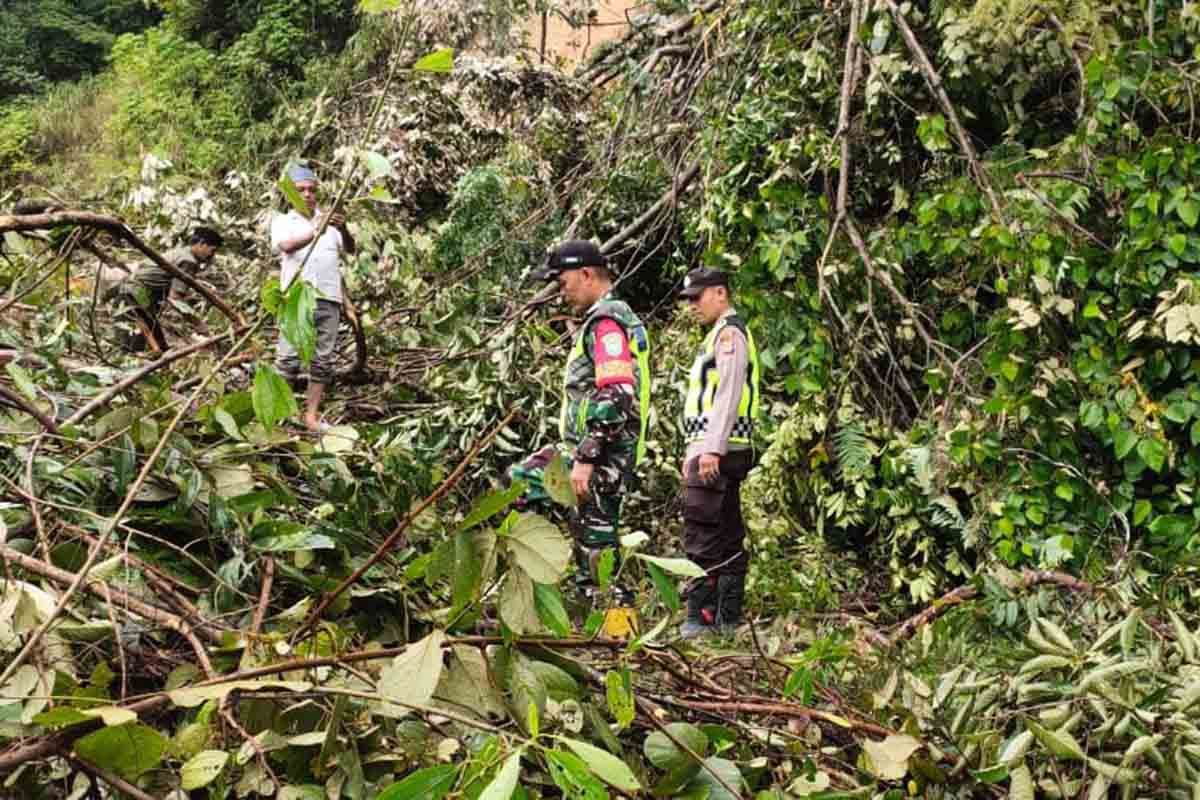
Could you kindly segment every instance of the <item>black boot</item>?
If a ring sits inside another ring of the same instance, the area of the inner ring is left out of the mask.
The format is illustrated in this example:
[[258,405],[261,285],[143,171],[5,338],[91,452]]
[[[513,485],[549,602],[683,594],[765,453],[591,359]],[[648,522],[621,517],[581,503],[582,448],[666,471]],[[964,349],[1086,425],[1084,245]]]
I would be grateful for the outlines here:
[[745,575],[723,575],[718,578],[717,597],[717,609],[716,624],[721,634],[729,636],[733,635],[742,622],[743,602],[745,587]]
[[715,630],[713,623],[713,608],[718,602],[718,586],[716,577],[704,577],[694,580],[687,594],[688,608],[686,621],[680,628],[679,634],[681,639],[690,639],[709,634]]

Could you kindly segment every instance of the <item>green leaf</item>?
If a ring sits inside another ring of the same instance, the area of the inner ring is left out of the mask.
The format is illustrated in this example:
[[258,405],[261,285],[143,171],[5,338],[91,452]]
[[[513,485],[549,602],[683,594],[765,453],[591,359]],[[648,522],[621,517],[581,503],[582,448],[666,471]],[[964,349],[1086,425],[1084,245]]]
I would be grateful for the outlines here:
[[[643,751],[648,761],[660,770],[670,772],[690,764],[698,771],[701,765],[685,751],[676,746],[662,731],[654,731],[644,740]],[[671,734],[703,759],[707,754],[709,743],[707,736],[698,728],[686,722],[675,722],[665,726]]]
[[1033,734],[1035,738],[1055,756],[1061,758],[1075,760],[1083,760],[1085,756],[1082,746],[1069,732],[1050,730],[1031,720],[1027,720],[1026,725]]
[[167,740],[153,728],[140,723],[130,723],[124,725],[102,728],[75,741],[74,748],[80,757],[94,765],[113,772],[130,781],[158,765],[166,748]]
[[186,791],[202,788],[215,780],[224,768],[230,757],[229,753],[224,751],[208,750],[196,754],[182,766],[180,772],[181,788]]
[[1184,234],[1178,233],[1170,236],[1167,241],[1168,248],[1176,257],[1181,257],[1187,249],[1188,237]]
[[298,413],[298,407],[291,389],[287,382],[271,365],[260,362],[257,366],[252,393],[252,403],[256,417],[261,424],[269,431],[280,421],[290,418]]
[[572,631],[570,619],[564,607],[561,595],[557,587],[551,584],[534,583],[534,600],[539,619],[550,630],[559,637],[568,637]]
[[504,539],[515,563],[537,583],[555,584],[567,570],[571,559],[571,543],[553,523],[536,514],[523,512]]
[[675,612],[681,608],[681,600],[677,589],[674,583],[661,568],[654,564],[647,562],[646,567],[661,600],[670,611]]
[[505,489],[491,492],[479,500],[458,527],[458,531],[467,531],[494,516],[505,509],[519,498],[525,492],[525,483],[516,480],[512,485]]
[[291,207],[300,214],[306,218],[312,217],[312,212],[305,199],[299,192],[294,182],[286,170],[280,179],[278,185],[281,191]]
[[352,451],[359,438],[359,432],[351,425],[339,425],[331,427],[322,434],[320,442],[320,450],[325,453],[334,454]]
[[35,715],[32,719],[33,724],[57,730],[84,722],[92,721],[94,717],[84,714],[78,709],[65,706],[58,707]]
[[[432,697],[440,679],[443,667],[442,647],[446,635],[440,630],[436,630],[417,642],[411,644],[386,667],[382,670],[378,684],[379,693],[386,698],[400,701],[409,705],[426,706]],[[389,703],[380,702],[375,704],[374,710],[383,716],[402,717],[411,713],[411,709]]]
[[523,752],[519,749],[508,757],[501,768],[493,779],[479,796],[478,800],[509,800],[516,788],[520,772],[520,760]]
[[511,569],[505,577],[500,592],[498,608],[501,619],[513,632],[519,635],[540,632],[541,619],[538,613],[532,581],[527,573],[518,567]]
[[28,372],[20,366],[14,361],[10,361],[5,366],[6,371],[13,380],[19,391],[28,401],[35,402],[38,400],[38,392],[36,386]]
[[668,558],[652,556],[637,552],[634,557],[656,566],[670,574],[683,577],[704,577],[707,573],[703,568],[686,558]]
[[545,467],[543,471],[543,487],[550,498],[560,505],[573,509],[578,503],[570,478],[570,469],[561,453],[557,453]]
[[285,295],[278,317],[279,326],[284,337],[296,350],[305,366],[310,364],[315,350],[316,336],[315,323],[316,289],[297,275]]
[[561,741],[586,763],[588,767],[597,777],[616,788],[626,792],[637,792],[641,790],[641,784],[627,764],[616,756],[589,743],[560,736]]
[[1176,207],[1176,212],[1182,221],[1189,227],[1195,227],[1200,216],[1200,204],[1193,199],[1189,198],[1179,203]]
[[279,277],[272,276],[265,282],[260,291],[260,301],[265,311],[270,314],[277,315],[278,311],[283,299]]
[[443,48],[428,54],[419,59],[412,67],[413,71],[423,72],[446,73],[452,71],[454,64],[453,56],[454,52],[452,48]]
[[1126,428],[1122,428],[1115,433],[1114,440],[1114,450],[1115,454],[1118,459],[1124,459],[1134,448],[1137,444],[1138,440],[1137,434],[1131,430]]
[[1071,502],[1074,497],[1074,489],[1069,483],[1060,483],[1056,485],[1055,491],[1055,495],[1064,501]]
[[378,796],[377,800],[442,800],[455,784],[459,767],[455,765],[439,765],[421,769],[409,774],[402,780],[384,789]]
[[555,784],[563,791],[563,796],[572,800],[609,800],[609,794],[602,784],[589,772],[587,766],[580,758],[569,752],[555,749],[545,752],[550,775]]
[[1164,465],[1167,453],[1165,445],[1157,439],[1153,438],[1141,439],[1137,446],[1137,450],[1138,454],[1147,465],[1157,473],[1161,473]]
[[626,684],[626,680],[621,671],[613,670],[607,673],[605,681],[606,685],[606,697],[609,710],[621,731],[627,728],[635,716],[635,707],[631,688]]
[[737,765],[729,760],[713,756],[705,759],[704,764],[707,768],[700,769],[685,790],[684,797],[696,797],[695,791],[706,791],[702,796],[710,800],[740,800],[739,794],[731,794],[713,774],[714,772],[728,784],[740,793],[746,790],[745,781]]
[[1033,778],[1029,769],[1024,763],[1011,771],[1010,789],[1008,796],[1009,800],[1035,800],[1036,794]]

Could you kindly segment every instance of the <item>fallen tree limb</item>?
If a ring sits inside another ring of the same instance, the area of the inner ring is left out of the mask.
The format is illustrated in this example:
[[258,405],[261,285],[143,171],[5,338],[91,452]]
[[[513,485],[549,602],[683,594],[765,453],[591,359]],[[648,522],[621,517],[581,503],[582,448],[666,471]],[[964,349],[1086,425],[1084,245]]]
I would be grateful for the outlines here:
[[72,210],[32,215],[0,215],[0,234],[11,231],[45,230],[70,225],[77,225],[103,229],[125,240],[159,267],[199,293],[238,326],[244,324],[242,317],[217,294],[213,289],[164,259],[161,255],[147,245],[120,218],[88,212]]
[[7,405],[34,418],[49,432],[58,434],[58,427],[54,420],[43,413],[22,397],[0,384],[0,405]]
[[[957,588],[939,598],[921,612],[905,621],[885,639],[889,645],[894,645],[909,638],[922,627],[932,622],[952,608],[978,596],[979,590],[975,585],[969,584]],[[1024,570],[1013,588],[1023,590],[1042,585],[1053,585],[1072,591],[1089,594],[1095,593],[1096,589],[1090,584],[1065,573],[1050,571]]]
[[116,397],[154,372],[198,351],[211,346],[230,336],[245,332],[244,326],[235,330],[227,331],[181,348],[170,350],[154,361],[138,369],[91,400],[65,420],[64,425],[75,425],[109,403]]
[[[158,623],[184,636],[188,636],[195,627],[182,618],[114,588],[107,588],[98,582],[86,582],[81,588],[99,599],[112,602],[122,609],[150,621]],[[70,586],[76,579],[76,574],[58,568],[27,555],[4,544],[0,544],[0,557],[6,562],[65,586]],[[222,638],[221,633],[213,630],[197,629],[210,643],[219,644]]]
[[[391,658],[401,654],[408,648],[402,647],[374,649],[312,659],[295,659],[226,675],[196,683],[193,687],[203,687],[296,671]],[[0,775],[8,774],[26,762],[52,756],[78,738],[102,726],[102,721],[96,720],[74,725],[66,730],[27,741],[15,748],[0,754]],[[529,637],[512,640],[516,645],[533,645],[555,649],[578,649],[601,648],[619,650],[629,646],[625,639],[594,638],[596,639]],[[140,715],[162,708],[170,703],[169,693],[161,692],[139,698],[121,707]],[[476,646],[508,643],[500,636],[445,637],[443,649],[457,645]]]
[[902,37],[915,60],[928,86],[950,123],[961,150],[968,161],[970,171],[977,184],[983,189],[997,219],[1003,220],[1002,207],[992,187],[989,177],[982,167],[974,146],[945,90],[942,80],[908,22],[903,12],[894,0],[884,0],[901,32]]
[[427,497],[407,513],[396,528],[366,561],[331,591],[323,596],[306,620],[292,636],[292,641],[298,641],[320,618],[333,601],[355,583],[372,567],[386,556],[395,546],[415,519],[456,485],[465,473],[466,469],[478,455],[519,412],[514,408],[482,438],[470,450],[451,474]]
[[641,231],[667,207],[674,204],[680,195],[700,172],[700,162],[696,161],[674,179],[670,188],[644,213],[600,246],[601,253],[607,255]]

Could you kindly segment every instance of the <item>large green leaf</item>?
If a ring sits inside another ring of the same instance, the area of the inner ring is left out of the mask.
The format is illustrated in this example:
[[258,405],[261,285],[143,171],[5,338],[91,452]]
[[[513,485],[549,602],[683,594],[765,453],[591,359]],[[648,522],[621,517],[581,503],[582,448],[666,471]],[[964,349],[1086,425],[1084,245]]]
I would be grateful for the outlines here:
[[[411,705],[426,706],[432,697],[441,677],[443,666],[442,647],[446,636],[442,630],[435,630],[426,637],[410,645],[386,667],[382,670],[378,684],[379,693],[385,697]],[[402,717],[411,713],[411,709],[386,702],[375,703],[375,711],[383,716]]]
[[214,781],[224,768],[230,757],[229,752],[213,750],[207,750],[196,754],[183,765],[180,771],[181,788],[187,791],[201,788]]
[[633,556],[655,566],[668,573],[683,577],[702,577],[707,574],[705,570],[694,562],[685,558],[668,558],[652,556],[641,553],[637,553]]
[[1041,744],[1057,757],[1074,760],[1083,760],[1085,756],[1082,746],[1069,732],[1050,730],[1031,720],[1027,720],[1026,725]]
[[534,595],[535,605],[540,621],[557,636],[566,637],[570,635],[572,629],[570,619],[565,609],[561,595],[557,587],[550,584],[534,583]]
[[428,54],[419,59],[411,68],[415,71],[446,73],[453,70],[453,49],[443,48]]
[[260,362],[256,370],[252,395],[253,408],[257,419],[269,431],[280,421],[287,419],[297,414],[298,408],[291,388],[283,378],[272,366]]
[[299,192],[294,182],[286,170],[278,182],[278,186],[291,207],[304,217],[308,218],[312,216],[312,211],[309,207],[306,200]]
[[1138,442],[1138,438],[1135,432],[1126,428],[1122,428],[1117,431],[1114,436],[1114,453],[1118,459],[1124,459],[1134,448]]
[[[662,731],[653,731],[646,739],[643,745],[643,751],[648,761],[657,768],[666,771],[676,770],[690,764],[699,770],[699,763],[685,751],[681,749]],[[677,722],[666,725],[667,731],[702,759],[707,755],[709,744],[708,738],[700,729],[689,723]]]
[[509,800],[516,788],[519,777],[522,751],[518,750],[508,757],[501,768],[493,779],[479,796],[478,800]]
[[408,775],[402,780],[388,787],[378,795],[377,800],[441,800],[453,787],[457,777],[458,769],[457,765],[439,765],[418,770]]
[[[685,789],[685,796],[691,797],[700,796],[696,794],[698,789],[707,800],[740,800],[740,793],[744,793],[746,789],[744,778],[736,764],[729,760],[713,756],[704,760],[704,767],[699,770]],[[732,793],[723,785],[722,781],[735,789],[739,794]],[[720,776],[721,782],[715,777]]]
[[504,510],[523,494],[525,490],[525,484],[520,481],[516,481],[507,488],[489,493],[479,500],[458,527],[458,531],[467,531]]
[[466,709],[485,718],[501,717],[505,712],[504,700],[493,681],[486,658],[477,648],[455,644],[451,649],[449,661],[435,693],[435,698],[446,701],[461,709]]
[[1032,775],[1028,767],[1023,763],[1011,771],[1009,800],[1035,800],[1036,792]]
[[140,723],[129,723],[124,725],[102,728],[75,741],[74,750],[85,760],[96,766],[113,772],[129,780],[133,780],[143,773],[158,765],[167,746],[167,740],[153,728]]
[[562,577],[570,564],[572,548],[570,542],[552,522],[536,514],[522,513],[505,538],[513,560],[530,578],[539,583],[554,584]]
[[307,366],[311,361],[315,350],[316,336],[315,323],[316,289],[297,275],[285,293],[278,317],[279,327],[285,339],[294,347],[303,363]]
[[572,800],[608,800],[609,795],[603,784],[598,781],[590,772],[582,759],[572,753],[560,750],[549,750],[545,753],[551,778],[563,792],[563,796]]
[[678,611],[681,606],[681,599],[677,588],[674,583],[658,565],[646,561],[646,566],[659,597],[667,608],[673,612]]
[[1167,449],[1163,442],[1153,438],[1146,438],[1138,442],[1137,449],[1138,454],[1147,465],[1157,473],[1161,473],[1166,459]]
[[589,743],[560,736],[561,741],[586,763],[588,767],[597,777],[616,788],[626,792],[638,792],[641,788],[641,784],[627,764],[616,756]]
[[570,469],[565,458],[558,452],[544,468],[542,480],[544,489],[551,499],[557,503],[569,508],[574,508],[578,501],[573,488],[570,477]]
[[518,567],[513,567],[505,577],[500,593],[498,607],[500,617],[513,632],[519,635],[539,632],[541,628],[540,617],[537,610],[533,584],[528,574]]

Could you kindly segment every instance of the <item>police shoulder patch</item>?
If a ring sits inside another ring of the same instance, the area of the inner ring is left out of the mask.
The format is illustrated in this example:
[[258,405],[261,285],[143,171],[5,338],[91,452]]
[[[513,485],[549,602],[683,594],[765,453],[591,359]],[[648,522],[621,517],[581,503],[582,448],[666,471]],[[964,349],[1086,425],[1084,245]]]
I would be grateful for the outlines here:
[[733,329],[727,327],[726,329],[722,331],[718,339],[718,346],[719,352],[725,355],[733,354],[736,349],[736,343]]
[[624,350],[624,338],[620,332],[614,331],[604,335],[601,340],[605,352],[608,356],[615,357],[620,356]]

